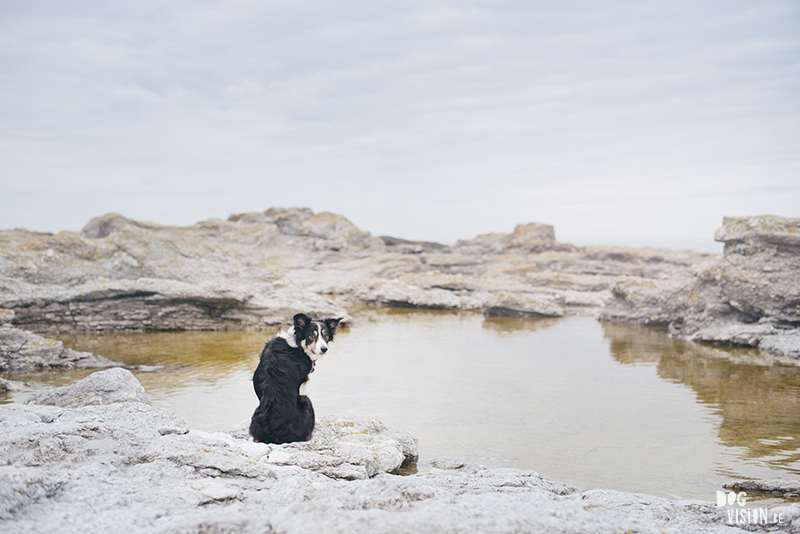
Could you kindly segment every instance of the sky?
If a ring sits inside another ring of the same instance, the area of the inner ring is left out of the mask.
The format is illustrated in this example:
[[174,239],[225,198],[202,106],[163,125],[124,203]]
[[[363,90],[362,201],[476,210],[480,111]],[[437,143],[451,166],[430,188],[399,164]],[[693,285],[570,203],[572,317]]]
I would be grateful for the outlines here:
[[0,229],[23,228],[38,231],[80,230],[91,218],[110,212],[167,225],[190,225],[203,220],[276,207],[298,206],[341,214],[371,234],[449,243],[491,232],[510,232],[521,222],[553,224],[559,242],[653,246],[718,251],[713,235],[725,216],[769,214],[800,218],[800,1],[759,0],[361,1],[180,0],[150,1],[0,0]]

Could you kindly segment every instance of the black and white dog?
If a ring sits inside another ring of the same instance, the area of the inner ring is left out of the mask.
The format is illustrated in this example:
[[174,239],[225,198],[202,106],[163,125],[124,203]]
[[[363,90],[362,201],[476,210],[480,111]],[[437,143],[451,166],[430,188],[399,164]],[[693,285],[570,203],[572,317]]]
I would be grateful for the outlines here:
[[329,344],[333,339],[342,318],[328,318],[323,321],[312,320],[304,314],[298,312],[293,319],[293,326],[267,342],[261,354],[259,364],[253,375],[253,385],[260,402],[252,417],[249,432],[256,441],[268,443],[283,443],[310,440],[314,428],[315,418],[312,404],[304,390],[310,374],[314,369],[317,360],[327,353]]

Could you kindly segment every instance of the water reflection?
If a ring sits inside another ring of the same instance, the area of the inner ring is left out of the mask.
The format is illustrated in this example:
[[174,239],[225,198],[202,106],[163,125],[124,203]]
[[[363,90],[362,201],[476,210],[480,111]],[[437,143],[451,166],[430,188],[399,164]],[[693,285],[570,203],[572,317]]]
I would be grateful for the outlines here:
[[[188,419],[196,428],[213,429],[229,428],[251,414],[246,407],[254,403],[255,397],[250,379],[265,341],[277,331],[264,332],[168,332],[90,335],[83,334],[62,337],[64,345],[75,350],[88,351],[126,364],[142,384],[155,404],[174,410]],[[7,378],[27,382],[35,387],[31,390],[7,396],[6,401],[23,402],[46,387],[63,385],[84,377],[95,370],[72,370],[68,371],[43,371],[6,373]]]
[[[713,408],[720,419],[717,431],[720,443],[738,452],[738,462],[755,465],[761,464],[793,474],[800,474],[800,374],[797,367],[734,363],[730,357],[752,356],[755,361],[759,359],[757,349],[728,349],[669,339],[660,330],[603,324],[603,336],[609,340],[611,354],[616,360],[626,364],[656,362],[659,377],[687,385],[697,394],[698,401]],[[737,475],[729,466],[720,462],[718,472],[726,476]]]
[[544,318],[506,317],[488,316],[483,319],[482,324],[482,328],[501,334],[508,334],[523,331],[532,332],[545,329],[553,326],[561,320],[560,318]]

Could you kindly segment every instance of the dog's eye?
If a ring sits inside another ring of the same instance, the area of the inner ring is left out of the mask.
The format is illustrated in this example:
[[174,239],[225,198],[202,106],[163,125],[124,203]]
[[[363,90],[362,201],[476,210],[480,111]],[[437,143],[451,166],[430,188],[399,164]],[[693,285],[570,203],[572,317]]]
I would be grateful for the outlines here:
[[325,332],[324,331],[322,335],[325,341],[328,341],[329,337],[327,333]]

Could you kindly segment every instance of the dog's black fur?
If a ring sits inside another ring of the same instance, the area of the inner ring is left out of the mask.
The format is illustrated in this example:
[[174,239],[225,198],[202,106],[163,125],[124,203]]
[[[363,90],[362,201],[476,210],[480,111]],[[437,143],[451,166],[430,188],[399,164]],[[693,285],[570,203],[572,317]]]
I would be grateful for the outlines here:
[[315,422],[313,407],[309,397],[300,393],[301,386],[306,383],[315,365],[315,361],[327,352],[327,344],[332,341],[342,318],[328,318],[321,321],[314,321],[304,314],[298,312],[293,319],[293,328],[269,340],[262,351],[259,364],[253,375],[253,385],[260,402],[251,419],[250,434],[257,442],[282,443],[310,440]]

